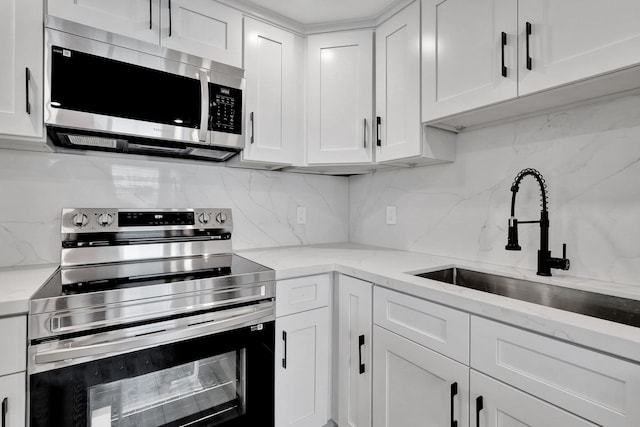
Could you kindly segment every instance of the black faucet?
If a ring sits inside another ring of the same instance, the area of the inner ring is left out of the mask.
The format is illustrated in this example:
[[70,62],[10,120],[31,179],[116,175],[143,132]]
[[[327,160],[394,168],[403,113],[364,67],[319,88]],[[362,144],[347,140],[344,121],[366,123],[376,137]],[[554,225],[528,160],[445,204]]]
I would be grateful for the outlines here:
[[[518,251],[522,249],[518,243],[518,232],[517,228],[518,224],[540,223],[540,248],[538,251],[538,268],[537,275],[544,276],[551,276],[550,268],[565,270],[569,270],[570,266],[570,261],[566,257],[566,244],[563,244],[563,254],[562,258],[553,258],[549,249],[549,223],[547,205],[547,187],[545,181],[540,172],[534,169],[529,168],[521,170],[515,178],[511,188],[512,193],[511,210],[511,214],[508,225],[508,242],[504,249],[509,250]],[[542,209],[539,221],[518,221],[515,217],[515,209],[516,193],[518,192],[520,183],[525,176],[531,176],[536,179],[540,187],[541,193],[541,205]]]

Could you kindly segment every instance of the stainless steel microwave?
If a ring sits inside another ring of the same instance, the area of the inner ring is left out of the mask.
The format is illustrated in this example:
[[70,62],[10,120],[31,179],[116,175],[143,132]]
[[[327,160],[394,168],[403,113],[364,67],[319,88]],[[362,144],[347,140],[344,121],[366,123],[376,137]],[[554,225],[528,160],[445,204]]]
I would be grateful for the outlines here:
[[47,28],[45,32],[45,123],[49,140],[58,146],[70,148],[222,161],[226,160],[244,148],[244,138],[242,134],[244,77],[244,70],[202,59],[200,67],[173,59]]

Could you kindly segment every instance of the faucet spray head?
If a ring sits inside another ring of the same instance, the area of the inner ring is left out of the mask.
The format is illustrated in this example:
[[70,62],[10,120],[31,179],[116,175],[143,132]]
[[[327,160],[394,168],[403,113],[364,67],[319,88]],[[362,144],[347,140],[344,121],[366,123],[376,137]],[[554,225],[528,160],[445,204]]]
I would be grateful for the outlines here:
[[518,243],[518,228],[517,230],[518,221],[516,218],[510,217],[508,223],[508,242],[504,249],[514,251],[520,251],[521,247]]

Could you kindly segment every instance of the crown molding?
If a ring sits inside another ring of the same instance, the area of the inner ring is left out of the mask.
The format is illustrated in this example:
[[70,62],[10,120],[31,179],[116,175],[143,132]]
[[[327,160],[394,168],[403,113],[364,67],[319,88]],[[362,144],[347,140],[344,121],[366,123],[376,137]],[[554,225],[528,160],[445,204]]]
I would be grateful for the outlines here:
[[363,29],[373,29],[415,1],[421,0],[398,0],[384,10],[381,14],[361,19],[330,22],[313,24],[303,24],[265,8],[256,5],[246,0],[216,0],[219,2],[238,10],[247,16],[258,19],[302,36],[330,32]]

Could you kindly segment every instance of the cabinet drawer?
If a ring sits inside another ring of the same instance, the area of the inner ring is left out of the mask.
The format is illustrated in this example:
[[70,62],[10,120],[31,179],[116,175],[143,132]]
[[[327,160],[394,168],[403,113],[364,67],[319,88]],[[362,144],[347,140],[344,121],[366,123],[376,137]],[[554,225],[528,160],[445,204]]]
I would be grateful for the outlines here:
[[276,290],[276,317],[278,317],[322,307],[329,305],[331,280],[330,275],[324,274],[277,281]]
[[6,399],[6,414],[1,426],[12,427],[25,427],[26,413],[25,405],[26,393],[25,388],[26,384],[24,372],[14,374],[0,377],[0,403]]
[[468,365],[469,361],[469,314],[421,299],[385,289],[377,286],[374,289],[374,323],[444,355]]
[[640,426],[640,406],[637,401],[640,394],[640,365],[534,333],[473,316],[471,320],[471,367],[600,425],[611,426]]
[[27,327],[26,322],[26,316],[15,316],[17,317],[0,318],[0,343],[3,349],[0,356],[0,375],[4,375],[26,370],[26,347],[27,343],[26,332]]

